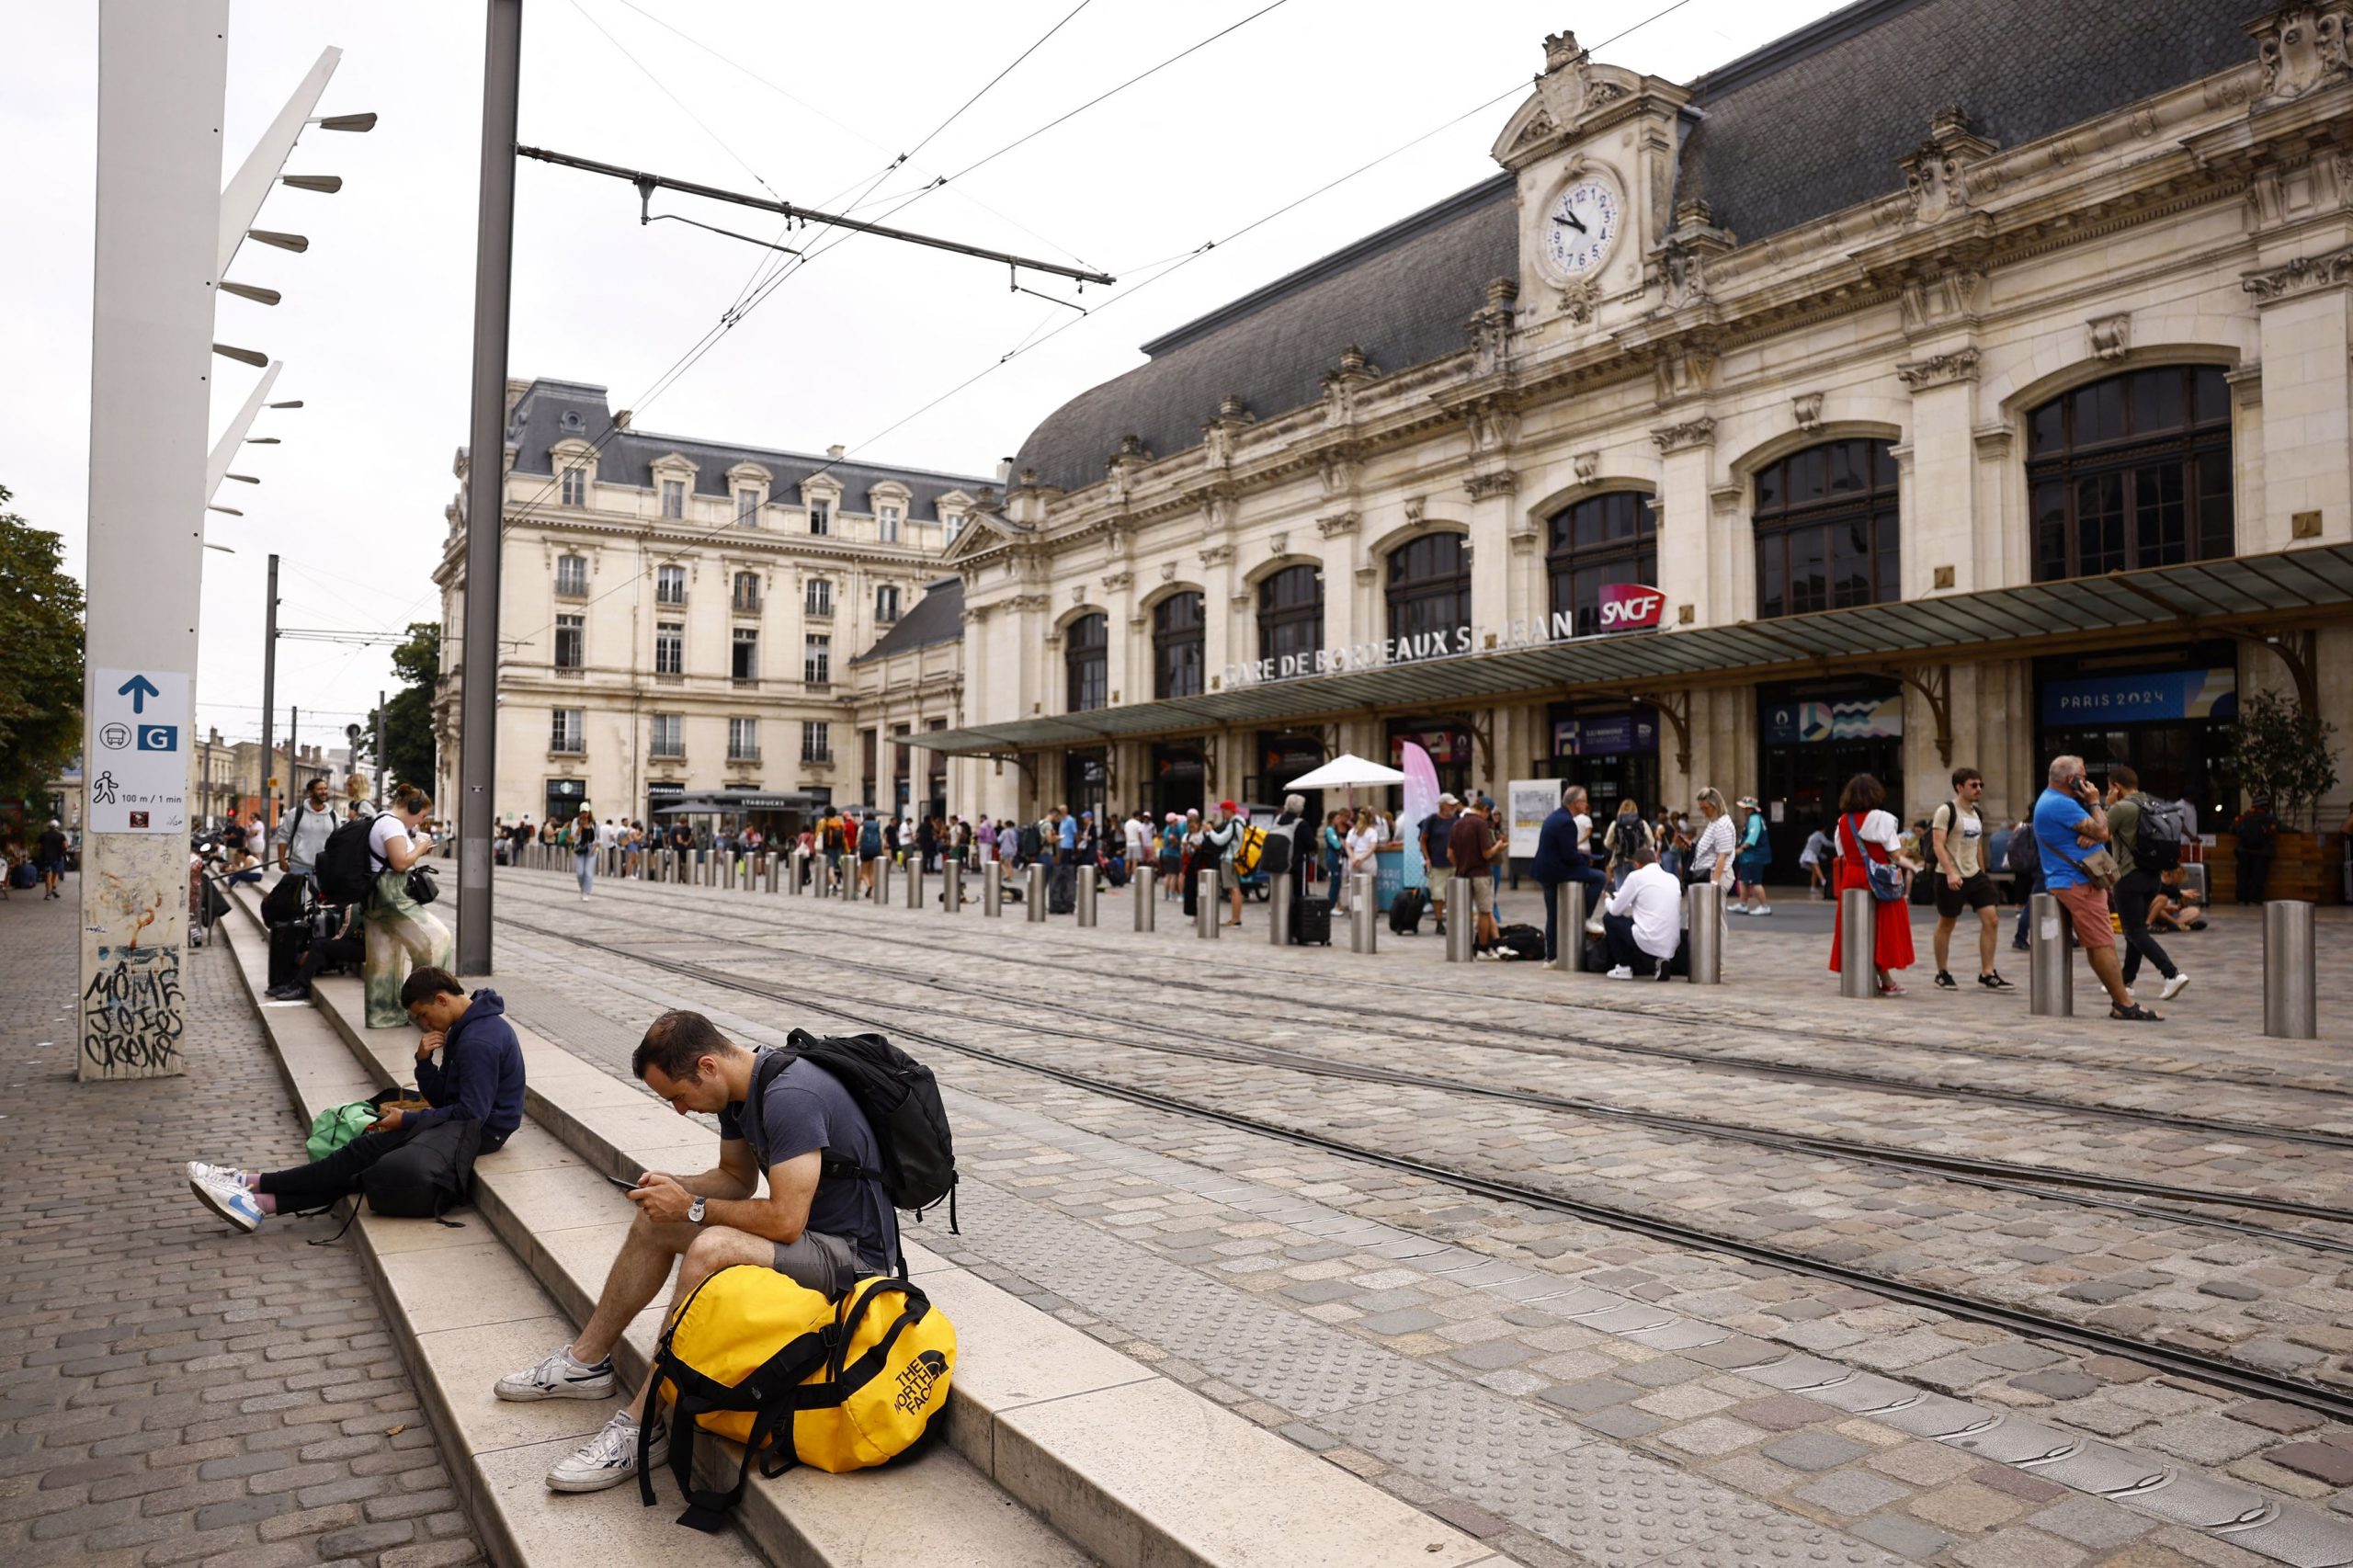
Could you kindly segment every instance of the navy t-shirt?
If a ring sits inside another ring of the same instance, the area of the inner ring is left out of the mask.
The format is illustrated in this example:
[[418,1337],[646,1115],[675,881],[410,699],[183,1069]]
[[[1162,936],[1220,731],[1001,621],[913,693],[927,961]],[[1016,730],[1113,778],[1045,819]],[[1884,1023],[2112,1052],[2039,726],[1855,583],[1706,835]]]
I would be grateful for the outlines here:
[[[840,1081],[813,1061],[799,1057],[771,1082],[760,1105],[733,1102],[720,1113],[721,1139],[746,1141],[761,1173],[817,1149],[868,1169],[881,1169],[881,1154],[869,1121]],[[878,1183],[856,1176],[822,1171],[806,1221],[809,1229],[849,1239],[865,1261],[884,1269],[894,1269],[898,1255],[895,1216]]]

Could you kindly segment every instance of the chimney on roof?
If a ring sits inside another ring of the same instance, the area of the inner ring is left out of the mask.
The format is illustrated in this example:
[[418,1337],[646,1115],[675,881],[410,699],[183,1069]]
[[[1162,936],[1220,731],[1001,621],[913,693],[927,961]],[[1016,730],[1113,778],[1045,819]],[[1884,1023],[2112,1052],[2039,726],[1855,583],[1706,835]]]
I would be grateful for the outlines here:
[[846,448],[840,444],[828,446],[827,452],[829,459],[839,460],[846,456]]

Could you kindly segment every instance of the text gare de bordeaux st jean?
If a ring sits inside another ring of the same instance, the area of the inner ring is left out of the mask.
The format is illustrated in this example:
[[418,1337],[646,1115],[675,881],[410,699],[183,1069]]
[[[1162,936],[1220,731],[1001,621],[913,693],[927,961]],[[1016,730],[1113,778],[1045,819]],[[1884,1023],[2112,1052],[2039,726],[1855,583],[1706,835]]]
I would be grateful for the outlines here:
[[[1497,651],[1576,640],[1574,610],[1562,609],[1549,617],[1514,619],[1489,642],[1484,627],[1467,624],[1457,628],[1290,654],[1225,666],[1224,684],[1229,688],[1289,678],[1471,653],[1488,646]],[[1660,625],[1665,597],[1663,591],[1636,584],[1606,585],[1597,591],[1597,636],[1654,628]]]

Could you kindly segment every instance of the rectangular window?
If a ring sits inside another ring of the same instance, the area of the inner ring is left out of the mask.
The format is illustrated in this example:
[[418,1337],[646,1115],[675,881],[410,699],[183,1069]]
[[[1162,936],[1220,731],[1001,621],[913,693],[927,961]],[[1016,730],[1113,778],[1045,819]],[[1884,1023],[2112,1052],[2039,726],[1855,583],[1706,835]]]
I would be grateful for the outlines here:
[[830,531],[830,505],[827,501],[811,501],[808,506],[809,531],[813,536],[828,535]]
[[818,763],[830,762],[832,757],[829,740],[829,723],[825,722],[807,722],[802,726],[802,745],[801,757],[804,762]]
[[577,467],[567,467],[563,471],[561,497],[562,505],[577,507],[585,505],[585,471]]
[[753,628],[736,628],[733,633],[731,673],[736,682],[748,682],[756,680],[758,673],[757,648],[758,631]]
[[760,756],[757,736],[757,720],[753,718],[731,717],[729,721],[728,760],[733,761],[757,761]]
[[832,596],[830,580],[812,578],[806,585],[805,612],[810,617],[830,618],[832,614]]
[[557,615],[555,625],[554,665],[560,669],[581,669],[584,664],[585,616],[575,615]]
[[556,564],[556,592],[560,597],[585,597],[587,591],[587,562],[585,557],[568,555],[560,557]]
[[760,581],[758,574],[751,572],[742,572],[734,574],[733,585],[732,608],[736,613],[757,614],[760,608]]
[[878,525],[880,541],[887,543],[898,542],[902,516],[900,507],[894,505],[885,505],[878,507]]
[[676,676],[683,674],[683,652],[684,631],[683,623],[665,622],[657,624],[655,644],[655,674]]
[[578,709],[557,709],[552,711],[550,747],[551,753],[578,755],[584,751],[585,710]]
[[888,625],[895,622],[900,617],[901,589],[895,585],[883,585],[877,588],[876,608],[876,619],[879,623]]
[[661,516],[665,518],[682,518],[684,514],[685,484],[684,480],[663,480],[661,483]]
[[740,527],[756,527],[757,514],[762,500],[758,489],[746,487],[735,491],[735,521]]
[[651,715],[651,756],[656,758],[670,759],[683,759],[683,717],[678,713],[657,713]]
[[657,585],[656,603],[665,605],[684,605],[686,601],[686,571],[683,566],[665,565],[657,568]]
[[961,515],[949,514],[943,517],[945,543],[952,544],[956,540],[961,529],[964,520]]
[[821,687],[830,684],[830,636],[813,634],[806,637],[804,657],[804,682],[811,687]]

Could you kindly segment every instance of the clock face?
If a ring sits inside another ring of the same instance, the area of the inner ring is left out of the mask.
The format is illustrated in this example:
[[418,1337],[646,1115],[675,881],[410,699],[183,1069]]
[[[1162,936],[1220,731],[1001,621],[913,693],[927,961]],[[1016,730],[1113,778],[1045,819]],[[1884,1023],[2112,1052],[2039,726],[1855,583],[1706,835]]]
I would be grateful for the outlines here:
[[1601,176],[1586,176],[1575,180],[1564,189],[1547,212],[1543,246],[1554,270],[1566,279],[1582,278],[1598,270],[1612,251],[1622,222],[1622,203],[1614,182]]

